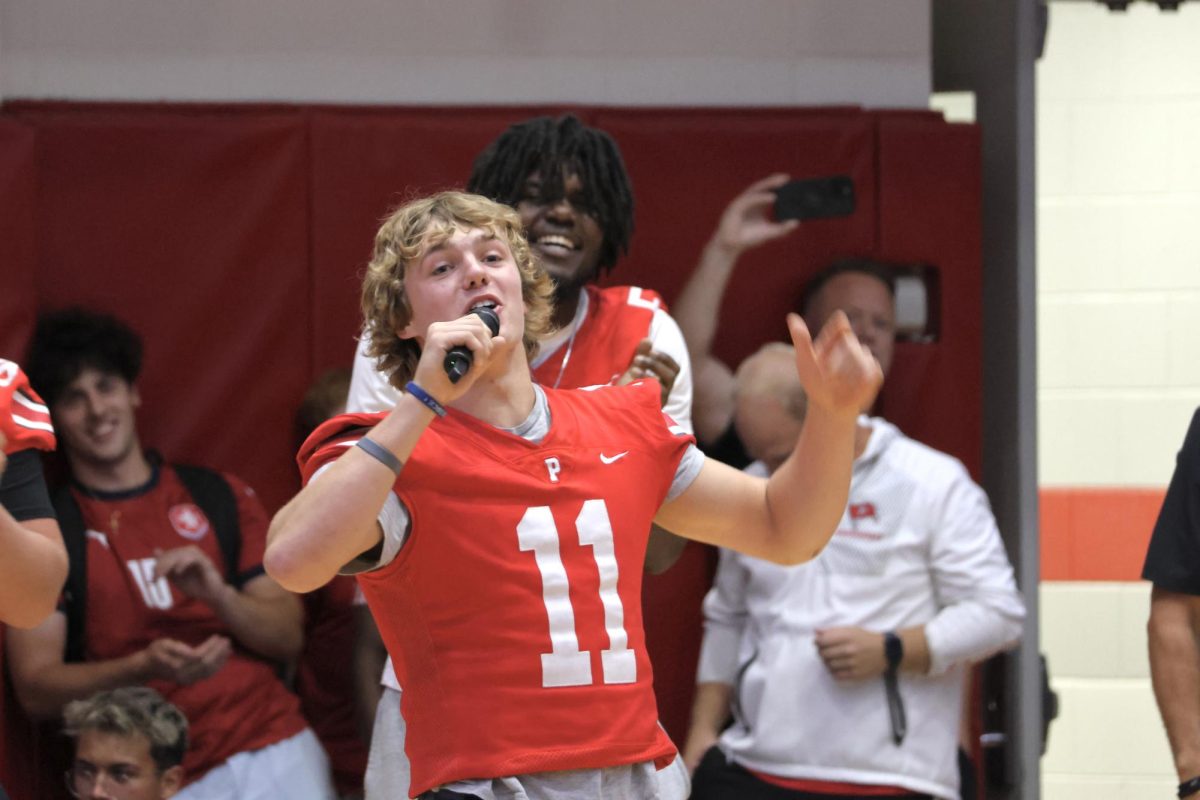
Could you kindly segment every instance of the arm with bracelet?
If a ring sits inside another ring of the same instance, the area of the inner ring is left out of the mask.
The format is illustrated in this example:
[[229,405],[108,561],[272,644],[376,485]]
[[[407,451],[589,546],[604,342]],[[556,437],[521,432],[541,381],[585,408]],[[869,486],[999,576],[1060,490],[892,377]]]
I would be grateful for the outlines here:
[[[294,591],[310,591],[326,583],[342,568],[378,546],[384,536],[377,517],[402,470],[402,463],[412,451],[424,430],[439,415],[410,388],[370,432],[369,436],[364,435],[323,473],[275,515],[268,535],[267,566],[272,575],[279,572],[290,576],[287,586]],[[282,550],[277,546],[283,536],[291,545]],[[421,389],[423,394],[440,407],[439,403]]]

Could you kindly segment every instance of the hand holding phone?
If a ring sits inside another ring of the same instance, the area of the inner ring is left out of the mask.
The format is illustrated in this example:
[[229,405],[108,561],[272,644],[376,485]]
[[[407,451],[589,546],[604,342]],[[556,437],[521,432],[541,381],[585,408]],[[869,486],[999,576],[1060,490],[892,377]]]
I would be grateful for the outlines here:
[[819,219],[853,215],[855,208],[855,196],[853,180],[848,176],[843,175],[813,179],[793,180],[775,189],[774,216],[777,221]]

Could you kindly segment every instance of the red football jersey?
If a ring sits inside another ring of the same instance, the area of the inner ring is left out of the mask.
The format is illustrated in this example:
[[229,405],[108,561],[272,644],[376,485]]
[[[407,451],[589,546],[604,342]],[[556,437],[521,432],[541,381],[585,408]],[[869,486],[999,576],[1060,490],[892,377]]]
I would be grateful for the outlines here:
[[[650,523],[664,499],[691,438],[661,413],[658,383],[643,380],[629,386],[576,391],[546,391],[551,413],[551,429],[539,445],[453,410],[429,426],[408,461],[394,489],[412,517],[409,539],[391,564],[357,577],[395,664],[401,686],[413,795],[454,780],[670,760],[676,750],[659,725],[641,617],[642,567]],[[344,451],[344,445],[383,414],[343,416],[318,429],[300,455],[306,478]]]
[[5,437],[4,452],[8,454],[30,449],[53,450],[55,446],[55,439],[48,409],[40,398],[30,386],[27,378],[18,365],[11,361],[0,359],[0,432]]
[[557,388],[573,388],[611,383],[628,369],[640,341],[648,336],[656,309],[666,309],[661,299],[654,291],[628,286],[602,288],[589,285],[584,288],[588,298],[587,314],[571,342],[563,345],[533,371],[533,380],[545,386]]
[[[219,571],[226,574],[226,565],[210,522],[168,465],[157,468],[155,480],[145,489],[99,497],[72,489],[86,525],[88,584],[85,655],[88,661],[123,657],[149,645],[154,639],[168,637],[196,646],[213,634],[233,635],[210,607],[183,594],[166,579],[153,577],[157,551],[194,544],[205,552]],[[297,699],[277,677],[276,666],[237,647],[217,674],[189,686],[157,681],[148,684],[181,709],[189,720],[189,747],[183,764],[189,782],[238,752],[258,749],[297,734],[306,727]],[[224,473],[237,499],[241,537],[239,575],[246,580],[260,574],[268,519],[256,495],[238,478]]]

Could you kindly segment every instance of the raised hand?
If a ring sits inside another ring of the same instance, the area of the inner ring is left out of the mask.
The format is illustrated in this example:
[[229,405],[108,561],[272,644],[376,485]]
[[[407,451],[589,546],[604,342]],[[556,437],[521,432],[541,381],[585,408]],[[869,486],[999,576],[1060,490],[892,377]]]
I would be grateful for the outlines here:
[[755,182],[732,200],[723,213],[712,239],[712,244],[722,248],[731,253],[736,254],[786,235],[797,228],[800,223],[796,220],[777,222],[769,216],[775,197],[774,190],[788,182],[789,175],[778,173]]
[[653,349],[652,339],[645,338],[638,344],[633,358],[628,368],[616,381],[616,385],[624,385],[646,377],[652,377],[658,380],[661,386],[661,404],[665,406],[680,370],[679,364],[668,354]]
[[884,378],[878,360],[856,339],[845,313],[839,310],[832,315],[814,342],[802,318],[793,313],[788,315],[788,325],[796,351],[797,371],[808,399],[809,408],[817,407],[834,414],[858,414],[871,405]]
[[165,551],[158,551],[154,575],[155,579],[165,577],[186,596],[199,600],[215,608],[223,594],[232,589],[207,555],[194,544]]

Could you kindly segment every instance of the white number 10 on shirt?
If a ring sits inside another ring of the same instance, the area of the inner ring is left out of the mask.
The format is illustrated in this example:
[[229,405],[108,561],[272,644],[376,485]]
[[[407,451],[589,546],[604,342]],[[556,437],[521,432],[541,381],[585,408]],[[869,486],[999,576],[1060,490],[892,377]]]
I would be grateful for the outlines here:
[[[551,651],[541,654],[543,686],[548,688],[592,684],[591,653],[580,650],[575,625],[575,615],[569,594],[569,580],[560,556],[559,534],[549,507],[541,506],[528,509],[517,527],[520,550],[533,552],[541,576],[543,599],[548,617]],[[601,651],[604,684],[632,683],[636,681],[636,659],[634,651],[628,648],[628,634],[624,626],[624,609],[617,591],[618,571],[611,525],[603,499],[585,501],[575,522],[580,544],[591,546],[599,577],[599,595],[604,609],[605,627],[611,647]]]

